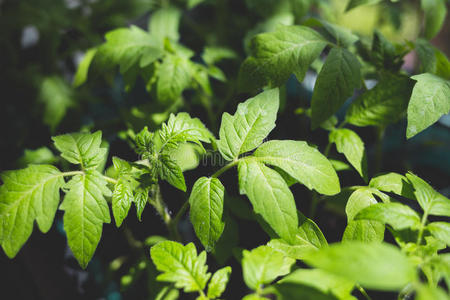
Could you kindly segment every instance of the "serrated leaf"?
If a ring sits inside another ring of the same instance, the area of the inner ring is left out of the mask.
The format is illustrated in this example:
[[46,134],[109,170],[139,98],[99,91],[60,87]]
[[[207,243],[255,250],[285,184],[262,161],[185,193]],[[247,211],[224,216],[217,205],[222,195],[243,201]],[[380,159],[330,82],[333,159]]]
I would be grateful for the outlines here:
[[173,6],[168,6],[159,9],[155,11],[151,14],[149,25],[149,31],[151,35],[157,37],[162,43],[166,37],[170,40],[175,42],[178,41],[179,37],[178,29],[181,16],[181,11]]
[[160,164],[158,169],[159,171],[159,175],[161,179],[165,180],[173,186],[185,192],[186,190],[186,185],[183,173],[181,169],[175,161],[171,159],[168,155],[160,155],[159,160]]
[[278,140],[273,140],[263,144],[254,152],[254,156],[260,161],[270,165],[276,166],[284,171],[301,183],[305,185],[310,189],[314,189],[320,193],[327,195],[332,195],[340,192],[339,180],[333,167],[326,157],[320,153],[317,149],[311,147],[305,142],[300,141]]
[[429,224],[425,227],[430,231],[430,233],[438,239],[444,242],[449,246],[450,246],[450,224],[446,222],[433,222]]
[[219,239],[224,229],[224,223],[222,220],[224,197],[224,188],[219,179],[215,178],[200,177],[195,183],[189,198],[190,208],[190,219],[197,236],[200,240],[208,252],[214,249],[216,243]]
[[120,73],[125,74],[128,72],[134,67],[145,67],[163,56],[164,54],[162,43],[153,36],[141,29],[135,26],[131,26],[130,28],[121,28],[108,32],[105,36],[106,42],[99,47],[95,58],[101,65],[105,66],[116,65],[120,65]]
[[228,160],[236,159],[241,154],[252,150],[259,146],[275,126],[275,122],[279,105],[279,93],[278,89],[273,89],[265,91],[250,99],[244,102],[239,104],[235,114],[231,115],[227,113],[223,114],[219,135],[220,139],[217,143],[218,148],[224,158]]
[[156,150],[160,152],[167,148],[170,149],[176,148],[180,143],[191,142],[195,143],[201,146],[201,142],[209,143],[215,138],[212,134],[198,118],[192,118],[186,113],[183,112],[176,115],[170,114],[168,121],[162,125],[159,135],[162,143],[156,147]]
[[377,201],[373,195],[373,191],[369,188],[359,188],[352,193],[349,198],[345,209],[347,216],[347,220],[348,224],[344,232],[343,241],[350,241],[379,242],[383,241],[384,237],[385,225],[378,221],[360,220],[354,220],[355,216],[363,209],[377,203]]
[[343,154],[353,167],[357,170],[361,177],[367,180],[367,164],[365,152],[364,148],[364,144],[360,137],[352,130],[343,128],[334,130],[330,133],[329,138],[330,143],[335,143],[338,152]]
[[444,79],[435,75],[424,73],[425,74],[416,75],[411,78],[417,81],[414,87],[408,107],[407,114],[408,123],[406,135],[408,139],[427,128],[437,121],[441,116],[450,113],[450,81]]
[[447,13],[447,8],[445,0],[421,0],[421,6],[424,12],[425,16],[425,23],[424,34],[427,39],[431,39],[437,35],[442,27],[444,23]]
[[0,187],[0,242],[7,256],[11,258],[14,257],[32,233],[34,220],[36,220],[41,231],[45,233],[50,229],[60,200],[59,190],[64,184],[63,175],[58,169],[50,165],[31,165],[24,169],[12,171],[6,171],[1,174],[1,179],[3,183]]
[[419,217],[416,212],[409,207],[405,205],[398,203],[377,203],[363,209],[353,218],[356,220],[371,220],[378,221],[382,223],[391,225],[395,230],[400,230],[408,228],[419,228],[421,221]]
[[74,98],[74,93],[69,84],[61,77],[54,76],[45,78],[41,83],[39,89],[39,101],[45,105],[43,119],[44,123],[49,126],[52,132],[56,129],[64,117],[68,109],[74,106],[75,103]]
[[288,275],[278,282],[278,284],[289,283],[309,286],[317,289],[321,291],[326,294],[332,294],[339,299],[345,299],[349,300],[354,299],[356,300],[356,298],[352,297],[351,294],[355,284],[351,281],[345,279],[319,269],[298,269]]
[[173,282],[177,288],[183,288],[185,292],[191,292],[200,291],[204,289],[211,275],[210,273],[207,273],[206,258],[206,252],[202,252],[199,256],[193,243],[190,243],[185,246],[176,242],[170,241],[165,241],[157,244],[151,248],[150,252],[152,260],[158,270],[164,273],[157,277],[157,281]]
[[133,198],[135,203],[138,220],[141,221],[142,214],[145,207],[148,201],[149,195],[148,197],[149,189],[147,188],[138,187],[135,192],[134,194],[134,198]]
[[336,43],[338,46],[341,45],[345,47],[349,47],[357,41],[359,40],[359,37],[351,32],[352,31],[348,29],[335,24],[333,24],[321,19],[311,18],[302,23],[303,25],[315,27],[323,28],[325,32],[324,36],[326,37],[334,43]]
[[102,231],[103,223],[110,223],[110,217],[109,208],[104,196],[111,196],[111,191],[107,188],[107,183],[103,177],[98,171],[90,170],[84,174],[74,176],[66,185],[67,192],[61,205],[60,209],[65,211],[63,220],[64,224],[64,229],[67,235],[68,243],[75,257],[82,268],[86,268],[93,255],[101,237]]
[[362,5],[372,5],[381,2],[381,0],[349,0],[348,4],[347,5],[345,10],[346,12],[352,9]]
[[61,153],[61,155],[64,159],[73,164],[80,164],[83,169],[92,169],[98,167],[105,159],[107,153],[107,149],[101,147],[102,139],[102,131],[98,131],[92,134],[88,133],[78,133],[66,134],[52,137],[55,146]]
[[324,64],[318,75],[315,85],[311,102],[311,107],[312,121],[311,125],[313,129],[317,128],[322,123],[332,116],[343,105],[346,100],[354,94],[355,89],[359,88],[361,84],[360,64],[354,54],[343,48],[332,48],[326,59]]
[[357,283],[365,287],[376,290],[398,291],[408,284],[416,279],[416,270],[414,264],[397,248],[389,244],[382,243],[346,242],[331,245],[316,252],[312,252],[305,258],[305,262],[310,265]]
[[408,173],[406,176],[413,186],[415,190],[414,193],[419,204],[426,213],[431,215],[444,216],[450,217],[450,200],[434,190],[429,184],[422,179],[412,173]]
[[120,227],[123,221],[126,217],[133,201],[133,187],[129,182],[124,179],[119,179],[117,183],[114,188],[112,196],[112,209],[116,224],[117,227]]
[[171,55],[166,55],[158,70],[157,93],[158,101],[165,102],[173,102],[179,98],[184,90],[190,85],[192,78],[190,63],[190,61],[185,58],[179,56]]
[[82,85],[82,84],[86,82],[88,75],[89,68],[98,50],[98,48],[92,48],[87,50],[83,57],[83,58],[77,67],[77,70],[74,77],[73,84],[74,87],[78,87]]
[[250,47],[251,56],[246,59],[242,65],[239,76],[241,87],[246,90],[251,90],[265,86],[276,87],[284,83],[293,72],[300,83],[302,81],[310,64],[320,55],[327,43],[325,39],[319,34],[310,28],[302,26],[283,26],[279,25],[273,32],[259,34],[252,39]]
[[296,262],[293,259],[286,257],[279,252],[267,246],[261,246],[252,250],[253,251],[244,250],[243,255],[242,264],[244,281],[248,287],[254,290],[259,289],[262,284],[267,284],[271,282],[279,276],[289,274],[291,266]]
[[297,211],[294,198],[286,183],[279,173],[267,167],[253,158],[242,161],[238,163],[239,182],[239,186],[241,194],[246,194],[253,206],[255,213],[260,215],[280,237],[289,242],[293,242],[297,233],[298,221]]
[[407,178],[405,176],[395,173],[389,173],[377,176],[371,179],[368,186],[377,189],[384,192],[391,192],[404,197],[411,199],[415,199],[413,189]]
[[443,78],[450,80],[450,62],[444,53],[432,45],[429,41],[422,39],[418,39],[415,44],[415,48],[421,64],[421,71],[424,73],[429,73],[434,74]]
[[388,75],[384,75],[375,87],[364,93],[353,102],[348,109],[346,115],[346,121],[357,126],[384,126],[397,121],[403,116],[406,111],[413,86],[413,81],[406,76]]
[[227,284],[231,273],[231,267],[225,267],[216,271],[213,275],[210,282],[209,281],[208,288],[207,297],[213,299],[220,297],[225,290]]
[[328,244],[323,234],[317,225],[311,220],[307,218],[299,212],[299,220],[300,226],[296,235],[295,239],[293,243],[288,243],[280,239],[273,239],[266,245],[282,253],[286,256],[295,259],[302,259],[306,253],[312,250],[316,250],[323,247],[326,247]]

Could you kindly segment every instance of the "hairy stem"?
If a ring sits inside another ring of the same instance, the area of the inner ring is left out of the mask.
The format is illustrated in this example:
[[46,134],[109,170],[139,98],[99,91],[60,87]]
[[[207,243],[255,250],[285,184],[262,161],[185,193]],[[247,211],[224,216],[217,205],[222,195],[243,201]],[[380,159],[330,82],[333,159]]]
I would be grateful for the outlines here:
[[233,167],[237,165],[240,160],[241,159],[235,159],[230,163],[226,165],[220,169],[211,176],[212,178],[216,178],[218,177],[225,172]]
[[428,210],[426,210],[423,215],[422,217],[421,224],[419,229],[417,241],[417,245],[420,245],[422,241],[423,233],[427,219],[428,215]]
[[357,285],[357,287],[360,292],[367,300],[371,300],[371,298],[363,288],[359,285]]

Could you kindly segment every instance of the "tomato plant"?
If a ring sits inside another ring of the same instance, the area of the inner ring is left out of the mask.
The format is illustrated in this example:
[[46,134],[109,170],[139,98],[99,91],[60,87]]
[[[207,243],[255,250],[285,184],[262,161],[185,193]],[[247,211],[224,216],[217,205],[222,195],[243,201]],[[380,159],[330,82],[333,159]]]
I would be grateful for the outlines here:
[[[124,297],[159,299],[366,299],[395,296],[399,299],[447,299],[450,280],[450,257],[447,252],[450,241],[450,202],[447,191],[435,190],[409,162],[391,167],[385,146],[388,140],[407,145],[438,125],[433,125],[450,112],[450,63],[446,55],[431,43],[446,21],[448,3],[444,0],[400,1],[353,1],[297,0],[235,2],[191,0],[187,1],[157,1],[151,6],[148,26],[141,23],[109,30],[103,41],[97,40],[86,47],[70,84],[58,74],[39,75],[37,99],[45,107],[41,118],[51,134],[36,150],[27,149],[17,163],[23,168],[1,172],[0,201],[0,244],[5,254],[12,260],[27,242],[36,226],[43,234],[50,231],[54,223],[61,224],[70,252],[83,270],[90,267],[107,225],[113,222],[127,242],[126,250],[119,254],[109,248],[108,272],[119,281]],[[90,117],[88,122],[71,121],[71,112]],[[148,224],[152,226],[143,237],[140,229]],[[107,114],[93,113],[93,107]],[[442,133],[448,138],[448,126]],[[76,101],[86,96],[86,103]],[[366,16],[366,21],[355,16]]]

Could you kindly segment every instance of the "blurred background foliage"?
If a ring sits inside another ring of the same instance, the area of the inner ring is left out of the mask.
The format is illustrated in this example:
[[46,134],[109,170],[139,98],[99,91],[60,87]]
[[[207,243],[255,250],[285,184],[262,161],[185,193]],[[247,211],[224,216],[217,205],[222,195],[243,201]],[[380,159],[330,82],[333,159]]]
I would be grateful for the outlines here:
[[[362,6],[345,13],[346,1],[338,0],[133,0],[122,1],[100,0],[0,0],[0,84],[2,88],[0,170],[22,167],[29,163],[48,163],[57,160],[48,146],[52,135],[83,130],[102,130],[105,138],[110,144],[110,153],[128,159],[135,159],[127,143],[127,137],[146,126],[153,130],[168,118],[169,112],[186,111],[193,116],[201,118],[216,135],[222,112],[234,110],[237,103],[250,95],[239,91],[237,82],[240,64],[247,55],[250,39],[258,33],[274,30],[278,24],[300,24],[312,17],[324,19],[351,30],[370,41],[375,29],[393,42],[411,41],[424,35],[420,1],[387,1],[374,5]],[[154,213],[148,208],[142,224],[130,216],[125,227],[117,230],[111,226],[106,227],[96,256],[86,271],[80,271],[67,249],[60,221],[47,237],[35,232],[15,261],[10,261],[0,253],[1,288],[12,295],[9,299],[145,299],[152,299],[155,271],[148,259],[148,253],[142,253],[142,244],[152,245],[159,237],[147,237],[156,233],[165,235],[164,227]],[[404,135],[406,121],[388,127],[383,145],[384,159],[381,166],[371,172],[418,170],[445,195],[449,196],[450,154],[450,116],[444,116],[438,124],[406,143]],[[115,45],[112,35],[105,45],[105,34],[118,28],[130,28],[131,24],[153,35],[169,36],[163,46],[194,78],[166,102],[154,87],[166,72],[156,72],[165,63],[152,62],[143,67],[114,65],[114,56],[103,62],[95,60],[95,51],[108,51],[98,45],[120,46],[120,38]],[[311,96],[315,73],[310,73],[302,84],[291,78],[283,91],[282,106],[277,127],[270,137],[307,140],[320,145],[326,144],[327,132],[311,131],[308,117],[294,113],[307,106]],[[346,220],[321,211],[317,221],[330,242],[338,239]],[[222,249],[230,255],[232,246],[237,243],[237,231],[259,231],[252,222],[236,222],[231,220]],[[431,41],[443,52],[450,56],[450,22],[447,16],[442,31]],[[371,128],[359,128],[370,157],[374,161],[376,132]],[[171,205],[177,210],[185,195],[162,185],[163,193],[167,194]],[[177,155],[188,155],[191,159],[184,169],[189,170],[199,165],[198,151],[191,148],[181,150]],[[403,68],[410,72],[418,68],[416,56],[413,52],[405,57]],[[187,176],[188,185],[208,168],[201,166]],[[342,185],[361,181],[356,175],[343,173]],[[183,234],[192,238],[192,230],[186,220]],[[231,210],[245,216],[245,204]],[[296,195],[308,194],[306,190],[297,187]],[[251,247],[252,243],[241,239],[240,244]],[[218,261],[226,260],[226,255],[217,254]]]

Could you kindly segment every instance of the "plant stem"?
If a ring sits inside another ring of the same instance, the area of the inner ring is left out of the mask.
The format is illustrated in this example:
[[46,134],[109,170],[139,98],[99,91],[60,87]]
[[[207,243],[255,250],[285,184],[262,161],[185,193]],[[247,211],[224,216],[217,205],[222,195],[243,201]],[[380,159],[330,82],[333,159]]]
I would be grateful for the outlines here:
[[103,175],[103,177],[106,181],[115,185],[116,183],[117,185],[118,180],[115,179],[107,176]]
[[312,219],[314,218],[316,213],[317,207],[319,200],[319,198],[317,192],[313,191],[312,192],[312,199],[309,214],[309,218]]
[[178,212],[177,213],[174,218],[173,217],[168,225],[169,232],[172,234],[177,241],[182,242],[180,234],[178,231],[178,224],[180,220],[185,213],[189,205],[189,201],[185,201],[185,202]]
[[371,298],[363,288],[359,285],[357,285],[358,290],[359,290],[364,297],[368,300],[371,300]]
[[158,213],[163,219],[163,220],[167,227],[171,222],[171,218],[166,208],[165,203],[164,203],[161,195],[160,190],[159,184],[154,184],[151,189],[153,195],[153,201],[150,202],[155,208]]
[[71,171],[69,172],[64,172],[63,171],[62,176],[66,177],[69,176],[82,175],[85,173],[82,171]]
[[423,233],[426,221],[427,221],[428,214],[428,210],[426,210],[423,215],[422,217],[421,224],[419,230],[417,241],[417,245],[420,245],[422,240]]
[[216,178],[220,176],[222,174],[236,165],[237,165],[240,160],[241,159],[235,159],[230,163],[226,165],[220,169],[211,176],[212,178]]

